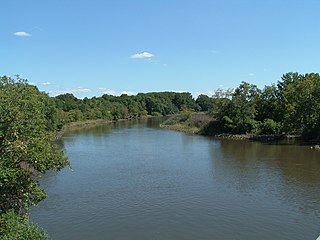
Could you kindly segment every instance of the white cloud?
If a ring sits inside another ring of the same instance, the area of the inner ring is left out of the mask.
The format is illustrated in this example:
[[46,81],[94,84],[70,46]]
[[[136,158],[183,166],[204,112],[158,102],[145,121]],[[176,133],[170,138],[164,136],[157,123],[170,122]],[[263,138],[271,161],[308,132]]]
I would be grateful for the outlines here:
[[71,93],[70,91],[66,90],[52,90],[48,91],[49,93],[49,95],[53,96],[57,96],[62,94]]
[[247,74],[252,77],[255,76],[255,75],[256,74],[252,73]]
[[130,95],[128,96],[132,95],[136,95],[138,93],[131,91],[125,91],[117,92],[117,91],[106,88],[102,88],[102,87],[98,89],[102,92],[102,94],[112,95],[115,96],[119,96],[123,94]]
[[200,95],[206,95],[210,97],[212,97],[213,96],[215,91],[207,91],[205,92],[196,92],[192,93],[192,95],[195,99]]
[[120,95],[125,94],[131,96],[132,95],[136,95],[136,93],[131,91],[122,91],[120,94]]
[[101,87],[98,89],[104,94],[116,96],[116,91],[109,89]]
[[154,54],[147,52],[143,52],[141,53],[137,53],[130,56],[130,58],[137,59],[150,58],[154,56]]
[[20,32],[15,32],[14,35],[20,37],[29,37],[33,36],[29,33],[22,31],[18,31]]
[[79,92],[91,92],[91,89],[81,87],[78,87],[78,88],[70,90],[74,93]]
[[51,85],[53,83],[46,81],[48,82],[40,83],[43,85]]
[[50,90],[49,93],[50,95],[55,96],[68,93],[76,94],[79,93],[87,93],[93,91],[90,89],[81,87],[77,87],[77,88],[72,89]]

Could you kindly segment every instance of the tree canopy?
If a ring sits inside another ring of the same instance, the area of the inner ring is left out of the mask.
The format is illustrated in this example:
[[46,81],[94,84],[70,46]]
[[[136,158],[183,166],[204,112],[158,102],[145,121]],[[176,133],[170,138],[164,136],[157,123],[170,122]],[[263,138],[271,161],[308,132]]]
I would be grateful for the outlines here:
[[56,108],[50,109],[48,104],[53,103],[47,95],[38,91],[38,89],[20,78],[14,79],[7,77],[1,77],[0,80],[0,212],[1,216],[11,211],[17,214],[25,213],[28,209],[47,196],[36,180],[35,175],[38,172],[43,173],[49,170],[59,170],[69,164],[62,151],[57,148],[52,130],[52,121],[56,121]]
[[269,134],[277,134],[281,133],[302,135],[306,139],[320,139],[320,75],[316,73],[301,74],[297,73],[286,73],[281,78],[276,85],[266,86],[262,90],[251,84],[243,82],[236,88],[230,96],[224,97],[220,97],[220,95],[213,96],[213,102],[218,102],[223,100],[224,104],[213,106],[215,110],[212,114],[217,120],[215,127],[210,129],[211,133],[240,133]]

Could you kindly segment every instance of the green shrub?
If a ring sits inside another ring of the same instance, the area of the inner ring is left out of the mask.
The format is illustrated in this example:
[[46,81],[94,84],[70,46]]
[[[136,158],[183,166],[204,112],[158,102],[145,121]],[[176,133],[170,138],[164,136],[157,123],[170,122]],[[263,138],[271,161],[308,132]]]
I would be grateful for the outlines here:
[[48,236],[45,231],[38,227],[37,225],[29,223],[28,220],[27,220],[19,215],[15,214],[13,211],[9,211],[9,212],[1,215],[0,218],[0,239],[3,240],[47,240]]
[[265,119],[260,125],[260,134],[278,134],[280,131],[280,123],[276,122],[272,119]]

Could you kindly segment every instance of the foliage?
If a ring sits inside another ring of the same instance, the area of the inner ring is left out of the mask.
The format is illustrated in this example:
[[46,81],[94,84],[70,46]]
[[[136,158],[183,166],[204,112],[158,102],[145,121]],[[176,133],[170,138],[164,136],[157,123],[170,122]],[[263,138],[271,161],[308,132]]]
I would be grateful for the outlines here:
[[202,94],[201,95],[200,94],[196,100],[196,102],[200,107],[202,112],[203,111],[209,111],[212,107],[213,102],[212,102],[211,98],[206,95]]
[[46,197],[46,194],[36,180],[36,174],[45,172],[48,170],[59,170],[69,164],[63,153],[56,145],[53,131],[57,129],[59,124],[58,114],[59,112],[54,103],[53,99],[49,98],[46,94],[39,92],[35,86],[29,85],[26,81],[19,78],[15,80],[5,76],[0,78],[0,205],[1,223],[0,230],[2,235],[0,239],[46,239],[46,234],[35,226],[22,219],[18,214],[24,214],[28,209]]
[[303,134],[307,138],[320,138],[320,75],[313,73],[303,75],[296,73],[288,73],[283,76],[281,81],[278,82],[279,92],[279,96],[281,101],[283,112],[282,111],[284,131],[294,133]]
[[60,95],[54,98],[56,109],[48,110],[50,116],[57,116],[57,118],[47,118],[47,128],[51,130],[55,128],[58,129],[65,124],[70,122],[93,119],[117,120],[123,118],[134,118],[147,115],[157,116],[200,111],[209,111],[214,121],[206,126],[206,134],[224,133],[239,134],[278,134],[282,133],[293,134],[300,134],[307,138],[320,139],[320,78],[318,73],[301,74],[297,73],[285,73],[277,83],[260,89],[256,85],[245,82],[241,83],[237,88],[224,90],[220,89],[216,90],[211,98],[201,93],[195,101],[190,93],[161,92],[141,93],[135,96],[122,95],[116,96],[104,95],[100,97],[86,98],[82,100],[76,98],[71,94]]
[[46,107],[48,96],[40,92],[33,86],[29,85],[24,81],[18,78],[17,81],[7,77],[0,78],[0,187],[0,212],[4,212],[8,209],[14,209],[17,213],[26,210],[30,205],[34,205],[44,198],[45,194],[33,178],[33,173],[36,171],[43,173],[47,170],[56,169],[58,170],[67,165],[67,161],[63,154],[63,152],[59,150],[54,142],[53,134],[49,132],[48,121],[48,110]]
[[94,97],[90,99],[86,98],[82,100],[75,97],[71,94],[66,94],[60,95],[54,98],[58,113],[58,130],[64,124],[77,121],[98,119],[113,120],[135,118],[148,115],[157,116],[174,114],[186,109],[193,111],[197,111],[201,108],[195,101],[190,93],[158,92],[149,93],[140,93],[135,96],[129,96],[125,94],[118,96],[114,96],[105,94],[101,97]]
[[48,236],[44,230],[40,229],[37,225],[29,223],[26,219],[17,214],[12,211],[8,212],[0,215],[0,239],[5,240],[44,240],[48,239]]
[[234,92],[228,95],[224,95],[222,91],[218,91],[212,98],[213,104],[210,113],[216,120],[207,126],[207,134],[227,133],[236,134],[240,133],[263,134],[278,134],[282,133],[293,134],[300,134],[306,138],[320,139],[320,75],[317,73],[301,74],[297,73],[285,73],[277,85],[265,86],[262,91],[254,85],[244,82],[242,82]]
[[220,110],[218,114],[220,120],[226,123],[229,126],[225,126],[224,129],[230,129],[230,133],[249,133],[255,130],[256,122],[255,117],[257,112],[256,109],[256,102],[260,95],[260,90],[254,85],[244,82],[242,82],[239,87],[235,89],[234,94],[233,92],[231,100],[225,105]]
[[260,124],[259,129],[259,133],[262,134],[279,134],[280,132],[280,127],[281,127],[280,123],[276,122],[272,119],[263,119],[265,120],[261,123]]

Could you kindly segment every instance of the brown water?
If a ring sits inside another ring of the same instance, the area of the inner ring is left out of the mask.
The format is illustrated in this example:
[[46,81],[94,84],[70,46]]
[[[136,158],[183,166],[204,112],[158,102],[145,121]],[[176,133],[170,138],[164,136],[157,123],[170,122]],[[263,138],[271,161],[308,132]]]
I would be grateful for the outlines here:
[[320,235],[320,152],[313,150],[306,146],[266,144],[244,141],[221,140],[160,129],[158,120],[150,120],[143,122],[126,122],[83,130],[67,135],[63,138],[64,147],[73,167],[73,171],[66,169],[58,173],[48,174],[41,179],[41,183],[50,196],[31,211],[31,220],[46,229],[53,240],[87,239],[134,240],[171,240],[175,239],[192,240],[258,240],[300,240],[309,239],[314,240]]

